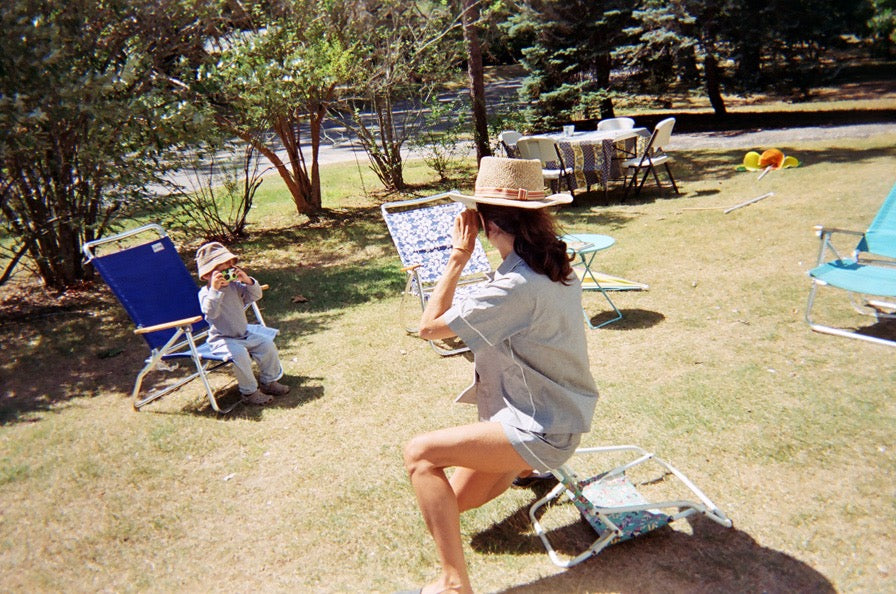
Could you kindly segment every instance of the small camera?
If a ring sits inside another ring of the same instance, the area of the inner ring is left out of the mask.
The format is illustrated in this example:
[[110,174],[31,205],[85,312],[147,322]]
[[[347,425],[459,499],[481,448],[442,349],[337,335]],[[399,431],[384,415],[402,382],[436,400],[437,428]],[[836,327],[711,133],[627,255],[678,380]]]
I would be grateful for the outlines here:
[[237,278],[237,272],[236,268],[231,267],[220,272],[224,280],[228,282],[234,282]]

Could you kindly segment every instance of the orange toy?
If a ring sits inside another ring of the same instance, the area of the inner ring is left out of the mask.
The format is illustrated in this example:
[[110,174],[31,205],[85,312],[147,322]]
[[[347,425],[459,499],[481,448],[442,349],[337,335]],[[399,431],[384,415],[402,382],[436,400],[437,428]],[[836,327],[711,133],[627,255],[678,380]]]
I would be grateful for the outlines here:
[[744,157],[742,164],[736,168],[740,171],[758,171],[768,169],[783,169],[795,167],[799,167],[801,164],[799,160],[792,156],[786,156],[778,149],[773,148],[764,151],[761,155],[755,151],[749,151]]
[[765,151],[760,155],[759,164],[760,168],[771,167],[775,169],[780,169],[783,164],[785,157],[781,151],[773,148]]

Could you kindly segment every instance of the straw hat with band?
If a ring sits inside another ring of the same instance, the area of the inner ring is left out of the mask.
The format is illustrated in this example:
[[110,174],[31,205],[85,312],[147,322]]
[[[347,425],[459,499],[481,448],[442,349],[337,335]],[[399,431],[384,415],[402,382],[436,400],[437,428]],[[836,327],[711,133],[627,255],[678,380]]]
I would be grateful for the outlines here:
[[475,184],[474,196],[470,197],[457,193],[451,193],[450,198],[463,203],[470,209],[476,210],[476,203],[481,203],[531,209],[536,209],[571,203],[573,199],[570,194],[562,193],[545,195],[541,163],[539,160],[518,159],[498,157],[484,157],[481,161]]
[[211,274],[217,266],[223,263],[234,262],[238,261],[238,258],[219,242],[211,242],[201,246],[196,253],[196,261],[199,278],[202,279]]

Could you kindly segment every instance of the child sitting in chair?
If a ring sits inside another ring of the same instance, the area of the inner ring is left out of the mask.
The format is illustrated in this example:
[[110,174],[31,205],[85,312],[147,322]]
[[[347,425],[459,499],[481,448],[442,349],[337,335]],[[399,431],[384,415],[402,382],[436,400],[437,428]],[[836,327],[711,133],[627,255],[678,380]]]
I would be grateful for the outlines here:
[[[245,312],[245,306],[262,298],[262,289],[257,281],[236,265],[238,258],[219,242],[211,242],[200,247],[195,256],[200,279],[208,283],[198,293],[201,309],[209,326],[209,336],[207,342],[214,354],[231,356],[234,371],[243,400],[253,404],[267,404],[277,395],[286,395],[291,388],[278,382],[284,373],[271,334],[258,331],[256,326],[249,325]],[[255,378],[252,368],[252,358],[257,361],[259,368],[259,379]]]

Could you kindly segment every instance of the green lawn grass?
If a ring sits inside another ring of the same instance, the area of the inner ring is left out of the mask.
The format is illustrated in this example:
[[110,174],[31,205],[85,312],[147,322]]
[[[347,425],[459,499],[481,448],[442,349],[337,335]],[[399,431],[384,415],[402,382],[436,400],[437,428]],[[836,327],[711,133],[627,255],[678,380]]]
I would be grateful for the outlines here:
[[[451,403],[473,372],[466,356],[439,358],[425,342],[404,332],[397,316],[404,277],[377,207],[386,197],[355,163],[324,168],[327,212],[314,223],[296,215],[287,193],[275,178],[265,180],[250,219],[250,239],[234,247],[252,274],[272,286],[261,303],[268,323],[281,329],[278,343],[292,392],[269,407],[239,408],[227,418],[211,414],[199,386],[190,386],[136,414],[127,397],[146,351],[108,292],[71,309],[13,319],[0,326],[0,502],[0,584],[5,591],[107,591],[184,592],[203,591],[388,592],[425,583],[438,563],[401,464],[401,445],[416,432],[474,420],[474,409]],[[602,394],[586,444],[634,443],[655,451],[685,471],[735,522],[731,530],[698,519],[607,550],[597,558],[566,572],[551,566],[524,516],[534,492],[515,489],[461,519],[474,586],[481,592],[880,592],[893,590],[894,387],[896,368],[891,349],[811,332],[803,319],[810,269],[817,255],[816,223],[863,229],[894,182],[892,138],[882,135],[859,139],[839,138],[778,148],[803,160],[802,168],[773,172],[757,183],[756,174],[735,172],[744,149],[678,153],[673,168],[684,192],[678,197],[649,185],[640,197],[622,202],[620,192],[577,195],[576,203],[558,212],[564,230],[612,234],[617,244],[597,256],[600,270],[647,283],[650,291],[613,295],[625,319],[587,334],[592,371]],[[846,313],[844,296],[825,293],[818,306],[840,324],[869,324]],[[585,543],[587,534],[573,519],[556,530],[565,550]],[[437,191],[424,167],[417,165],[408,174],[418,193]],[[720,209],[769,191],[776,195],[727,215]],[[598,295],[588,294],[585,307],[598,320],[608,311]],[[235,388],[228,374],[215,374],[215,387],[230,395]],[[175,237],[189,258],[192,237]],[[469,189],[472,176],[455,184]]]

